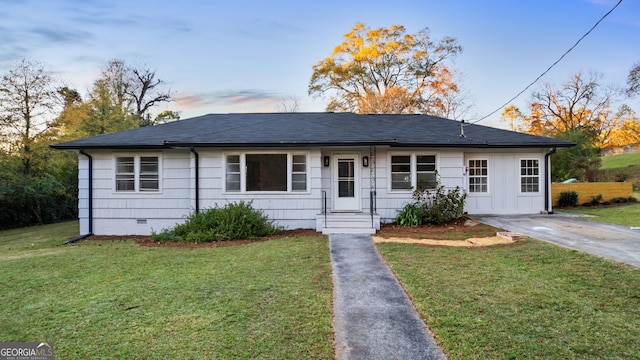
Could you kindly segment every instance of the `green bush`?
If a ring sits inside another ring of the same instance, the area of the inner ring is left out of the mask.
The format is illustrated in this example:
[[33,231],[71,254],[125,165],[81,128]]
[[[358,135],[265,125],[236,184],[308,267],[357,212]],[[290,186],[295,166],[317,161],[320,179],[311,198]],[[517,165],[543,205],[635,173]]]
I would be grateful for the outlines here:
[[421,224],[422,216],[420,207],[413,203],[410,203],[405,205],[403,209],[400,211],[395,220],[395,223],[401,226],[406,227],[416,227]]
[[627,203],[629,202],[629,198],[625,197],[619,197],[611,199],[611,203],[617,204],[622,203]]
[[561,207],[573,207],[577,206],[578,202],[578,196],[577,192],[573,191],[563,191],[562,193],[561,191],[558,201],[558,206]]
[[203,212],[190,214],[185,223],[176,225],[173,229],[166,229],[159,233],[152,234],[152,238],[156,241],[175,241],[201,243],[208,242],[258,238],[278,233],[282,230],[275,226],[262,211],[253,209],[252,203],[241,202],[237,203],[230,203],[222,208],[217,207],[208,209]]
[[[464,217],[464,207],[466,198],[466,194],[458,187],[447,190],[441,183],[438,175],[434,189],[427,189],[419,188],[414,190],[412,198],[413,202],[405,206],[396,219],[396,223],[403,226],[416,226],[420,224],[442,224]],[[418,220],[414,221],[417,216]]]
[[621,197],[613,198],[611,201],[611,203],[635,203],[639,200],[632,196],[629,197]]
[[604,197],[600,194],[599,194],[595,196],[592,196],[590,201],[591,205],[598,205],[602,202],[603,198]]

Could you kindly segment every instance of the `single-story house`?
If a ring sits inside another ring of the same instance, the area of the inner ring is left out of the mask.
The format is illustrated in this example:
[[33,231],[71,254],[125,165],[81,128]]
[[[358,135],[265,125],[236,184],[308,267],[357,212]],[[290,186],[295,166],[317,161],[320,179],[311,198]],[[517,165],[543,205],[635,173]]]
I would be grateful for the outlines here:
[[401,208],[411,201],[412,191],[419,183],[428,187],[435,186],[436,175],[447,188],[461,187],[467,194],[465,210],[471,214],[531,214],[551,210],[549,160],[556,148],[572,146],[571,142],[510,131],[426,115],[365,115],[349,113],[255,113],[251,114],[213,114],[152,126],[76,140],[52,145],[57,149],[76,150],[79,155],[79,213],[81,234],[112,235],[144,235],[174,226],[192,212],[232,202],[249,201],[277,224],[289,229],[310,228],[325,232],[374,231],[383,223],[392,222]]

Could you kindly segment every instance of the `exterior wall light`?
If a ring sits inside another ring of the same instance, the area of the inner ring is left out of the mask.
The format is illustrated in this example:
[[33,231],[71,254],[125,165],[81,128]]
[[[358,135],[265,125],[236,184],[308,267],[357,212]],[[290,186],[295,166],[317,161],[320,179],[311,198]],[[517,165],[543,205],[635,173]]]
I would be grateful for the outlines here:
[[367,156],[363,156],[362,161],[363,167],[368,167],[369,165],[369,157]]

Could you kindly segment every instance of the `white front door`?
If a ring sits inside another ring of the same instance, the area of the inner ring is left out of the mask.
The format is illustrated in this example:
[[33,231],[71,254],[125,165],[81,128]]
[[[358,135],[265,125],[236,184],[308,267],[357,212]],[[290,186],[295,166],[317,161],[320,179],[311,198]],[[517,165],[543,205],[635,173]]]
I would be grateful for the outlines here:
[[359,155],[355,154],[342,154],[333,156],[334,159],[333,164],[333,211],[361,211],[359,179]]

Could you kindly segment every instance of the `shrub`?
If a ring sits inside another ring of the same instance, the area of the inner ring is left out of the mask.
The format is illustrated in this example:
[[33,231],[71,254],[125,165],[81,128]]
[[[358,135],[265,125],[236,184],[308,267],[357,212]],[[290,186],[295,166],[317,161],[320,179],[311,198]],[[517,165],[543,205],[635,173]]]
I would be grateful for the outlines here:
[[639,202],[638,201],[638,199],[633,196],[631,196],[627,198],[628,200],[628,202],[633,203]]
[[153,233],[152,238],[157,241],[177,241],[201,243],[207,242],[257,238],[278,233],[281,229],[277,227],[260,211],[253,209],[252,203],[241,202],[237,203],[230,203],[222,208],[215,207],[199,213],[192,213],[185,223],[176,225],[173,229],[166,229],[157,234]]
[[395,223],[401,226],[406,227],[416,227],[421,224],[422,216],[421,212],[421,208],[414,203],[409,203],[400,211],[395,220]]
[[464,209],[466,194],[458,187],[448,190],[441,184],[439,176],[436,181],[435,188],[430,190],[419,188],[414,190],[412,198],[413,202],[405,206],[396,219],[396,223],[403,226],[416,226],[420,224],[441,224],[446,223],[452,220],[464,217]]
[[617,204],[621,203],[625,203],[629,202],[629,198],[623,197],[619,197],[611,199],[611,203]]
[[603,199],[603,196],[601,194],[597,194],[599,195],[593,196],[591,197],[590,204],[595,206],[601,203]]
[[563,191],[562,193],[561,191],[558,201],[558,206],[561,207],[573,207],[577,206],[578,202],[578,196],[577,192],[573,191]]

